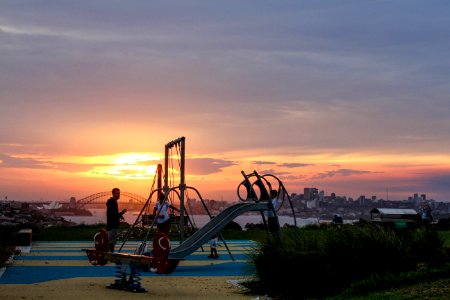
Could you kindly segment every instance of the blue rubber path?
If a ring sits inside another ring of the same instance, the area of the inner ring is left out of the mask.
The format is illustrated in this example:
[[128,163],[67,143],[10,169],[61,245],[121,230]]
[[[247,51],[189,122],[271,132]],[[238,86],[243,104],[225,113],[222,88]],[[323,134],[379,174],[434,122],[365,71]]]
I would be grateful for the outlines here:
[[[74,266],[69,262],[77,260],[88,260],[85,255],[80,255],[82,248],[94,248],[86,242],[34,242],[30,253],[23,253],[19,256],[15,256],[14,260],[24,262],[7,267],[4,273],[0,278],[0,284],[30,284],[62,279],[67,279],[81,277],[114,277],[116,269],[114,264],[111,263],[105,266],[92,266],[87,263],[86,266]],[[223,246],[218,248],[220,257],[219,261],[208,259],[209,249],[209,245],[204,245],[204,253],[201,249],[184,259],[191,262],[192,265],[178,266],[173,273],[166,275],[162,275],[149,272],[141,272],[141,277],[152,276],[241,276],[248,275],[247,253],[255,244],[251,241],[227,241],[227,244],[230,248],[233,256],[237,261],[233,262]],[[50,261],[68,262],[67,266],[62,265],[52,266]],[[32,261],[46,261],[44,266],[33,266]],[[201,261],[207,261],[213,264],[206,264]],[[41,252],[45,256],[38,256]],[[28,262],[32,265],[27,266]],[[196,261],[200,264],[195,265]]]

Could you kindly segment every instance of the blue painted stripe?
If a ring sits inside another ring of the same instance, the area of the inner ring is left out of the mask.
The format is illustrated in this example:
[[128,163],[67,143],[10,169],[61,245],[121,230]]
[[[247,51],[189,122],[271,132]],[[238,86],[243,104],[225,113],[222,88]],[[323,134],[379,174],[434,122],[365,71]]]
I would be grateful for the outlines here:
[[[62,245],[80,244],[84,245],[86,244],[90,244],[94,245],[95,241],[34,241],[32,246],[38,246],[55,245],[59,245],[64,244]],[[256,241],[246,240],[226,240],[224,241],[228,244],[257,244],[257,242]],[[141,241],[130,241],[127,243],[139,243],[143,241]],[[177,244],[180,242],[178,241],[171,241],[172,244]],[[121,245],[124,241],[119,241],[118,240],[117,245]],[[221,240],[219,240],[220,244]]]
[[[52,260],[65,260],[69,261],[76,260],[87,260],[87,257],[82,255],[76,256],[58,256],[17,256],[13,259],[20,261],[29,261]],[[190,255],[184,259],[190,261],[195,261],[208,260],[207,256],[210,254],[205,251],[204,255]],[[245,254],[233,254],[234,260],[247,260],[248,256]],[[231,256],[227,253],[220,253],[219,251],[220,256],[220,260],[231,260]]]
[[[0,284],[23,284],[36,283],[59,279],[65,279],[79,277],[105,277],[114,278],[115,271],[113,263],[103,267],[83,266],[9,266],[3,275],[0,279]],[[186,260],[191,261],[207,261],[216,262],[216,264],[210,264],[203,266],[178,266],[172,275],[160,275],[152,273],[143,273],[143,276],[244,276],[247,269],[247,262],[232,262],[231,258],[225,248],[219,248],[219,264],[217,260],[213,260],[206,258],[209,254],[209,245],[203,245],[204,253],[199,249],[195,254],[187,257]],[[31,251],[36,254],[47,252],[46,256],[29,256],[24,253],[24,255],[15,257],[16,260],[29,261],[43,261],[48,260],[71,261],[77,261],[88,260],[81,249],[90,247],[84,247],[90,242],[64,241],[56,242],[38,242],[33,244]],[[236,260],[248,260],[246,252],[257,244],[252,241],[238,241],[227,241],[227,245],[238,247],[238,253],[233,253],[233,249],[231,249],[233,256]],[[125,252],[131,253],[136,249],[128,244],[124,248]],[[70,256],[61,256],[60,253],[66,253]],[[172,248],[176,247],[177,243],[172,243]]]
[[[105,266],[101,267],[87,266],[88,267],[80,266],[63,267],[59,266],[33,266],[31,267],[18,266],[8,268],[0,279],[0,284],[30,284],[43,282],[53,280],[66,279],[80,277],[110,277],[112,282],[115,274],[115,270],[114,266]],[[172,274],[165,275],[161,275],[149,272],[144,272],[140,275],[144,277],[151,276],[243,276],[248,275],[247,263],[237,262],[230,262],[221,264],[202,266],[178,266]]]

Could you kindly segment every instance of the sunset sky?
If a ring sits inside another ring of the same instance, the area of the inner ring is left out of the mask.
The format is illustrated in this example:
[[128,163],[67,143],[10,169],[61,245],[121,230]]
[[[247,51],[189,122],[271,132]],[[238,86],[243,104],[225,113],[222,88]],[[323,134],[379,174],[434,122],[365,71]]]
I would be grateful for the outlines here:
[[272,173],[281,179],[290,193],[302,193],[304,187],[315,187],[326,192],[356,198],[361,195],[401,200],[418,193],[439,201],[450,201],[450,1],[256,1],[169,1],[128,0],[29,1],[1,0],[0,6],[0,199],[66,201],[72,196],[79,198],[118,187],[125,191],[148,197],[157,162],[161,164],[166,142],[186,136],[187,184],[200,190],[204,198],[234,201],[242,170],[246,172]]

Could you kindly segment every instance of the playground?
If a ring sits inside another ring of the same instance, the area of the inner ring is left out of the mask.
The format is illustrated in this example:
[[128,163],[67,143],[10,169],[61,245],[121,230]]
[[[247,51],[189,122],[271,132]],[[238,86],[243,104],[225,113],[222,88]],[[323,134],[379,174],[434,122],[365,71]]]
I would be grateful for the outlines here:
[[[23,298],[77,298],[81,297],[98,298],[119,298],[128,293],[151,295],[167,298],[224,298],[249,299],[244,294],[242,288],[232,283],[253,275],[249,270],[247,262],[247,254],[254,249],[255,243],[250,241],[225,240],[220,232],[238,216],[248,212],[260,213],[268,236],[278,236],[280,229],[277,212],[285,200],[290,204],[295,221],[295,215],[289,195],[281,181],[272,174],[260,175],[255,171],[248,174],[241,172],[245,179],[238,185],[237,194],[240,202],[231,205],[215,216],[211,215],[199,191],[193,187],[187,185],[185,179],[185,137],[171,141],[165,145],[165,166],[158,165],[149,196],[134,223],[121,237],[116,249],[110,244],[107,231],[103,229],[96,234],[93,242],[35,242],[16,256],[12,265],[7,268],[0,280],[0,293],[8,299]],[[189,190],[202,202],[210,221],[201,228],[194,228],[190,222],[190,214],[184,200],[189,198]],[[162,203],[167,203],[166,208],[171,208],[171,214],[178,213],[175,224],[169,225],[175,228],[179,236],[176,242],[171,242],[169,238],[170,229],[155,229],[156,216],[161,217]],[[214,237],[219,240],[219,248],[216,255],[211,259],[208,242]],[[178,158],[179,176],[173,176],[174,157]],[[171,150],[176,149],[176,156]],[[155,204],[158,200],[159,210]],[[180,181],[177,185],[175,178]]]
[[228,241],[228,246],[233,252],[234,262],[222,245],[218,250],[220,258],[215,260],[208,259],[209,245],[204,245],[205,252],[199,249],[184,260],[180,262],[175,272],[167,275],[160,275],[150,272],[142,272],[141,277],[141,285],[146,288],[146,293],[133,293],[105,288],[114,281],[115,265],[111,263],[101,266],[94,266],[90,264],[81,248],[91,246],[92,242],[34,242],[32,246],[24,250],[21,254],[14,257],[13,264],[8,267],[0,278],[0,293],[3,299],[115,299],[131,296],[135,299],[150,297],[172,299],[178,298],[191,299],[207,298],[224,299],[250,299],[250,295],[245,295],[242,289],[233,284],[233,280],[246,279],[246,251],[250,251],[254,243],[250,241]]

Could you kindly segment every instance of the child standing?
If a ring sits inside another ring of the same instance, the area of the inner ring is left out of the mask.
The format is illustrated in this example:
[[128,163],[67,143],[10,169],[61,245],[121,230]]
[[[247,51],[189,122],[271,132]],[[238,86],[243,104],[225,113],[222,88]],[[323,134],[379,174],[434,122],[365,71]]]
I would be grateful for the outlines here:
[[273,211],[271,208],[267,213],[268,219],[268,228],[270,233],[274,234],[278,232],[279,230],[279,223],[275,212],[276,210],[277,212],[279,203],[278,192],[277,190],[270,190],[270,194],[271,202],[273,207]]
[[169,207],[171,206],[169,201],[166,197],[164,193],[159,193],[158,196],[158,200],[155,205],[153,213],[154,217],[156,217],[157,223],[156,221],[157,225],[158,232],[161,232],[167,235],[169,235],[170,228],[171,226],[169,214]]
[[217,253],[218,235],[219,234],[215,234],[209,241],[211,253],[210,254],[208,257],[209,258],[217,259],[219,257]]
[[421,213],[421,218],[426,230],[426,232],[429,232],[431,223],[433,221],[432,210],[429,204],[425,203],[423,207]]

